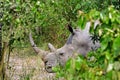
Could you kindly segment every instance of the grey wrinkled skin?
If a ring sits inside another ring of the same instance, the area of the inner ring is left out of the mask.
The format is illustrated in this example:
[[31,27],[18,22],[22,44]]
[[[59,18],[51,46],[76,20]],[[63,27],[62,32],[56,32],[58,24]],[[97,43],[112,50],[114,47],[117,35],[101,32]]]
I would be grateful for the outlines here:
[[98,47],[99,49],[100,43],[98,42],[93,43],[93,41],[90,36],[92,35],[89,33],[89,29],[91,24],[89,21],[86,25],[85,29],[84,30],[78,29],[72,29],[69,25],[70,29],[70,33],[71,32],[70,36],[69,36],[67,41],[63,47],[56,49],[53,45],[49,43],[48,46],[48,47],[50,50],[51,51],[46,51],[42,50],[35,45],[37,44],[35,44],[31,34],[30,32],[29,36],[30,42],[35,52],[40,55],[45,65],[45,68],[47,72],[51,73],[53,72],[52,68],[58,65],[64,66],[66,62],[69,58],[73,57],[74,54],[73,53],[75,52],[79,54],[83,54],[81,55],[86,56],[87,53],[92,50],[96,50]]

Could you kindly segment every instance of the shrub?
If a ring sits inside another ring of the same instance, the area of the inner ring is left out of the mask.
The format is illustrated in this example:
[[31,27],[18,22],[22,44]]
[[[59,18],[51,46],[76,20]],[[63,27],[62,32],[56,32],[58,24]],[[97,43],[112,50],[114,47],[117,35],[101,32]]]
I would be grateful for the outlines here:
[[54,69],[57,73],[56,78],[60,78],[62,77],[66,80],[118,80],[120,79],[119,75],[120,76],[120,41],[120,12],[113,8],[115,7],[111,6],[104,12],[105,13],[94,10],[93,10],[86,14],[80,15],[80,17],[78,19],[78,24],[81,28],[82,25],[84,25],[84,21],[93,20],[99,19],[101,22],[101,26],[98,26],[96,30],[94,31],[93,27],[91,27],[91,33],[95,34],[93,35],[99,34],[100,38],[101,46],[102,47],[95,52],[91,52],[87,55],[87,59],[83,58],[82,56],[78,56],[78,57],[74,59],[70,59],[66,64],[64,68],[58,67],[54,68]]

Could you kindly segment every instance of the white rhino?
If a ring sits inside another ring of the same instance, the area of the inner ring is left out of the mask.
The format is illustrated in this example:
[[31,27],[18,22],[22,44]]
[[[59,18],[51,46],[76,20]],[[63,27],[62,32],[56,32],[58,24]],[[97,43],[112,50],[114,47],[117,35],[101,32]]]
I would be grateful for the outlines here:
[[[78,29],[72,29],[72,27],[68,25],[68,28],[71,33],[67,41],[63,47],[56,49],[53,45],[49,43],[48,46],[50,50],[51,51],[46,51],[41,49],[37,47],[33,40],[31,33],[29,35],[30,42],[35,52],[41,56],[41,58],[43,61],[45,65],[45,68],[47,72],[51,73],[53,72],[52,68],[58,65],[64,66],[66,62],[69,58],[73,57],[74,53],[83,54],[81,55],[86,56],[87,53],[92,50],[95,50],[100,47],[100,42],[98,41],[93,41],[91,37],[92,36],[89,32],[90,26],[91,26],[91,22],[87,22],[84,30]],[[94,27],[96,27],[99,23],[99,22],[97,19],[94,23]]]

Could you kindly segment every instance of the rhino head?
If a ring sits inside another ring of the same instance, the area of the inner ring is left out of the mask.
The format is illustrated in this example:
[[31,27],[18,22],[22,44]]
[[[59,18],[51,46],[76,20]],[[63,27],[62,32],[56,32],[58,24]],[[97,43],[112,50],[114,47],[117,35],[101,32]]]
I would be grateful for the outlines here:
[[92,50],[96,48],[94,47],[98,47],[95,49],[99,48],[99,42],[94,42],[93,44],[93,40],[91,38],[91,34],[89,33],[89,29],[91,24],[92,23],[88,22],[87,23],[84,30],[78,29],[72,29],[72,27],[70,26],[68,26],[69,30],[71,33],[67,41],[63,47],[56,49],[53,45],[49,43],[48,46],[50,50],[51,51],[46,51],[39,48],[38,48],[34,42],[33,38],[32,37],[31,32],[29,35],[30,42],[34,50],[38,55],[39,53],[45,65],[45,67],[46,71],[50,73],[53,72],[52,68],[58,65],[64,66],[66,62],[69,58],[73,57],[73,53],[75,52],[79,54],[83,54],[81,55],[86,56],[87,53]]
[[37,47],[33,40],[31,33],[29,35],[30,42],[34,50],[37,54],[39,54],[45,65],[45,68],[47,72],[52,73],[53,72],[52,68],[58,65],[64,66],[64,65],[66,62],[72,55],[74,48],[70,45],[72,44],[66,44],[62,47],[57,49],[51,44],[49,42],[48,47],[50,50],[51,51],[46,51],[41,49]]

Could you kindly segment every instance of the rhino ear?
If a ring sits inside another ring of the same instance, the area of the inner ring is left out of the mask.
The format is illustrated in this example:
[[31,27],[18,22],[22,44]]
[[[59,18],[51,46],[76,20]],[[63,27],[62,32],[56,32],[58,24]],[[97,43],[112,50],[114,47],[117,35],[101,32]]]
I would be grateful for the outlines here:
[[74,34],[73,27],[72,29],[71,24],[68,24],[67,27],[69,31],[73,34]]
[[89,33],[90,28],[91,24],[91,22],[87,22],[84,30],[85,32]]
[[53,52],[57,49],[50,43],[48,43],[48,48],[49,48],[51,52]]
[[97,25],[101,24],[100,23],[99,19],[98,21],[97,19],[94,23],[94,29],[96,29]]

